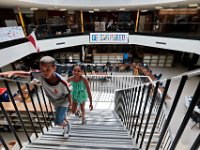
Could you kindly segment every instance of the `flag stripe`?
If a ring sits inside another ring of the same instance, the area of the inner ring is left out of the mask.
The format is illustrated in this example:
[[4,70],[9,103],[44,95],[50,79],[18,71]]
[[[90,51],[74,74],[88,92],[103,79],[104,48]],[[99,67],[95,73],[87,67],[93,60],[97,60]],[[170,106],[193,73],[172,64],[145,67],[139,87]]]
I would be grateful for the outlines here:
[[28,36],[28,39],[33,45],[39,54],[40,50],[36,42],[37,42],[37,40],[35,36],[34,31]]

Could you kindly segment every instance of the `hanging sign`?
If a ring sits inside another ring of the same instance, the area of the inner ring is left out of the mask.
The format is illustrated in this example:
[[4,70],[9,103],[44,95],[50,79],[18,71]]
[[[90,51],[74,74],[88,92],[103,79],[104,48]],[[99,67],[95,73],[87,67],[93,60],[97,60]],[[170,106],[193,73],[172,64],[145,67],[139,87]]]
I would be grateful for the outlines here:
[[13,26],[11,27],[4,27],[0,28],[0,42],[3,42],[17,39],[24,38],[25,38],[25,36],[23,30],[21,26]]
[[129,33],[90,33],[90,43],[117,43],[121,44],[125,43],[129,43]]

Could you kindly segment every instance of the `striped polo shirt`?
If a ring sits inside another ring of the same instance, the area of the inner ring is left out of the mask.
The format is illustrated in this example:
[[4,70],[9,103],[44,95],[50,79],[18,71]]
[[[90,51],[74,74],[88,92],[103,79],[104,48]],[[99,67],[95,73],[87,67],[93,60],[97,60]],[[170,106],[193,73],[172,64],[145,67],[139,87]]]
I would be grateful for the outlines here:
[[68,95],[70,92],[70,87],[67,81],[65,81],[63,77],[57,73],[55,72],[56,77],[60,80],[59,81],[56,85],[50,85],[47,81],[42,75],[40,71],[33,71],[35,72],[31,72],[31,76],[34,78],[39,80],[46,94],[46,95],[50,101],[51,101],[55,108],[60,107],[58,106],[67,107],[69,106],[68,99]]

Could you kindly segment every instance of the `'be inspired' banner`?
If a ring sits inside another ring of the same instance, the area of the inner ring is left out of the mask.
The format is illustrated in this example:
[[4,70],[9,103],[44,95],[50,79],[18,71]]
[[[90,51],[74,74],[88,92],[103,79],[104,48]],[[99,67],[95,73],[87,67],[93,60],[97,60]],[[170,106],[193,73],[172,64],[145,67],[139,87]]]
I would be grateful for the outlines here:
[[90,43],[128,43],[129,41],[129,33],[90,33]]

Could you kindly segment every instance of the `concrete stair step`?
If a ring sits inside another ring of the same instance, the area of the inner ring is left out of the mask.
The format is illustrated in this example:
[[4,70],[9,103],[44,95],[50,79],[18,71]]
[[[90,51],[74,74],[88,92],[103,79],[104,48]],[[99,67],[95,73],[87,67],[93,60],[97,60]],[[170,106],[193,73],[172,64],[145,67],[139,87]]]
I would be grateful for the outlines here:
[[87,122],[86,126],[81,124],[81,118],[77,122],[77,118],[68,117],[70,121],[71,125],[71,130],[69,139],[64,138],[63,133],[63,128],[56,126],[52,127],[42,135],[31,143],[27,144],[23,150],[31,150],[35,149],[42,150],[48,149],[73,150],[90,150],[94,149],[103,150],[137,150],[137,148],[134,148],[134,144],[132,140],[129,136],[127,132],[122,124],[116,114],[111,111],[96,111],[96,110],[88,113],[86,118]]

